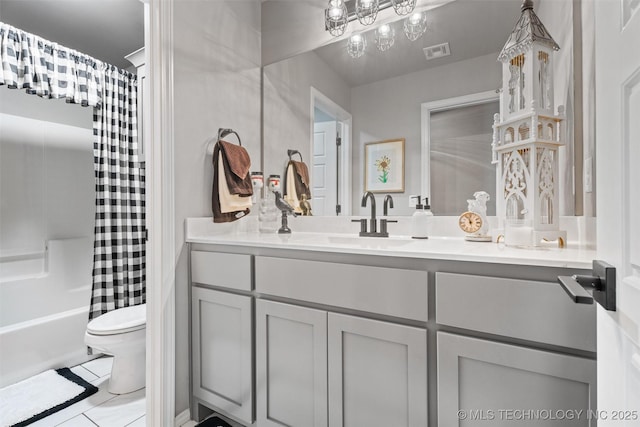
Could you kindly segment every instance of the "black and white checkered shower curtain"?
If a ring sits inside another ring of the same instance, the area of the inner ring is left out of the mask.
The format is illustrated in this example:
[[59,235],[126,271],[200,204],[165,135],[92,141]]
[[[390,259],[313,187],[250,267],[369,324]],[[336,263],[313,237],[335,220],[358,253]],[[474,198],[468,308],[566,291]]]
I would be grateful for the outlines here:
[[94,109],[93,131],[94,137],[94,168],[96,183],[96,204],[93,279],[90,320],[108,311],[145,302],[145,190],[144,167],[138,157],[137,124],[137,85],[136,76],[112,66],[105,66],[102,94],[102,107]]

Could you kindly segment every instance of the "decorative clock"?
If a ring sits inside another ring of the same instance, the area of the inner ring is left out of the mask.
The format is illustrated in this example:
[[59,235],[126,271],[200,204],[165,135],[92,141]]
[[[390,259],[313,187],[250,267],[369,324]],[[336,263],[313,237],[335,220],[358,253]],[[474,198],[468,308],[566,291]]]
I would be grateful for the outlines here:
[[460,215],[458,222],[460,229],[466,233],[465,239],[469,241],[489,242],[493,239],[487,233],[489,228],[486,213],[486,203],[489,199],[489,194],[483,191],[474,193],[474,199],[467,200],[468,204],[468,210]]
[[481,228],[483,224],[482,218],[478,213],[467,211],[460,215],[459,220],[459,225],[461,229],[465,232],[469,234],[474,234],[478,232]]

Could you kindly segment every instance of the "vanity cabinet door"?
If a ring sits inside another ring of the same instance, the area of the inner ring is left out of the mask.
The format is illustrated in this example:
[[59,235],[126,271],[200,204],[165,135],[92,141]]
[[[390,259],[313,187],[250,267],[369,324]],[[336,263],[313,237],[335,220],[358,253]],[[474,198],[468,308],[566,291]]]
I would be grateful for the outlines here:
[[423,427],[427,425],[427,334],[425,329],[418,328],[344,315],[328,313],[329,426],[334,427],[383,427],[396,426]]
[[323,311],[262,300],[256,300],[256,353],[257,375],[256,387],[257,403],[257,426],[262,427],[285,426],[327,427],[327,313]]
[[238,295],[197,287],[192,287],[192,342],[193,395],[207,404],[248,424],[253,423],[252,371],[252,306],[251,297]]
[[510,426],[517,424],[552,426],[594,426],[596,421],[589,421],[589,410],[596,410],[596,360],[554,353],[446,333],[437,332],[437,353],[438,425],[443,427],[487,425],[496,426]]

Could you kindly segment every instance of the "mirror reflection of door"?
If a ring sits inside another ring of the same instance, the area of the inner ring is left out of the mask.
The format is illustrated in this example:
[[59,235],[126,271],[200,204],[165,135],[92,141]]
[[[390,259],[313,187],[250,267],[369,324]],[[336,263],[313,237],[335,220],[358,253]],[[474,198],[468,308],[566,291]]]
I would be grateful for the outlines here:
[[495,192],[496,188],[495,167],[492,163],[492,133],[493,115],[501,110],[498,101],[449,109],[431,113],[431,185],[432,209],[434,213],[442,215],[457,215],[467,209],[467,200],[458,196],[467,195],[466,199],[472,199],[475,191],[485,191],[490,194],[491,199],[487,206],[487,214],[491,216],[495,215]]
[[501,110],[496,91],[489,91],[476,94],[430,102],[422,104],[423,144],[423,164],[429,166],[424,168],[423,179],[426,183],[422,193],[429,195],[432,212],[437,215],[458,215],[468,209],[467,200],[472,199],[475,192],[482,191],[489,193],[491,199],[487,204],[487,214],[492,217],[496,211],[496,169],[492,161],[493,115]]
[[312,197],[311,202],[313,215],[320,216],[350,215],[351,186],[349,166],[351,161],[350,156],[350,143],[351,115],[323,94],[312,88],[311,95],[313,122],[311,136],[311,193]]
[[338,136],[337,131],[337,121],[316,107],[314,114],[313,164],[312,181],[312,203],[314,214],[325,216],[336,214],[336,206],[338,203],[337,177],[338,165],[336,140]]

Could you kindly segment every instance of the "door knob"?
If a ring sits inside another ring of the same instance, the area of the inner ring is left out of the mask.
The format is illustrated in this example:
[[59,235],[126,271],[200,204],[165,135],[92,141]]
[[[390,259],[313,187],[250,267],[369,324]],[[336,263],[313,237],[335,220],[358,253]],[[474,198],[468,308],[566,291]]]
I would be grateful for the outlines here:
[[[594,260],[593,263],[592,276],[584,275],[562,276],[558,276],[558,281],[563,288],[574,302],[585,304],[593,304],[594,300],[608,310],[612,311],[616,311],[616,272],[614,267],[604,261]],[[592,290],[591,294],[588,290]]]

